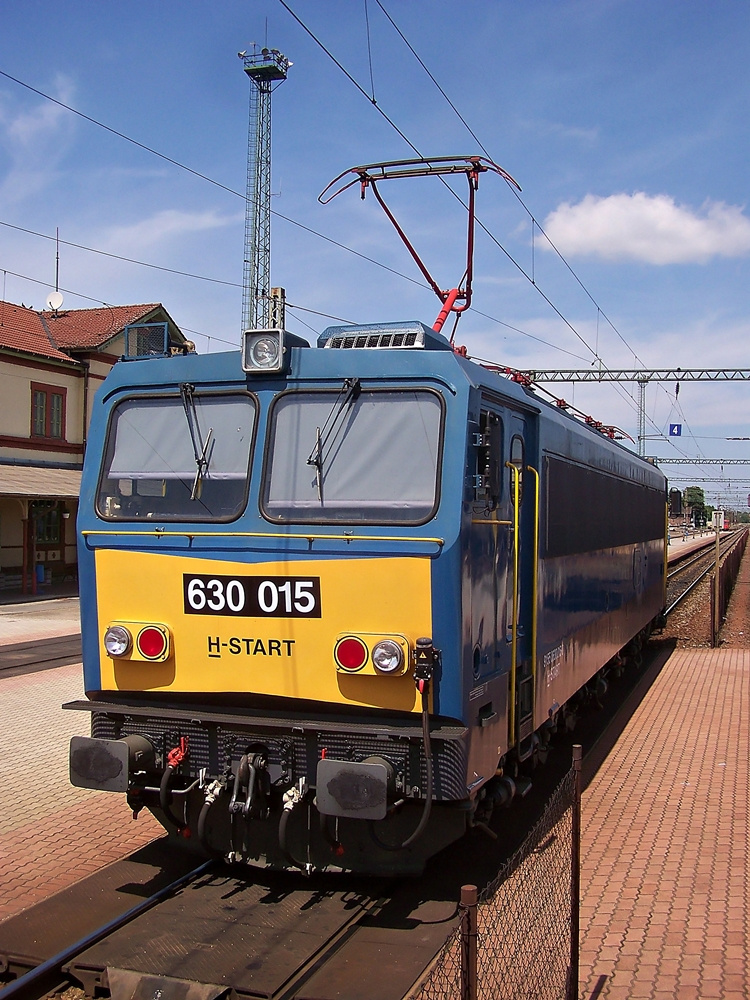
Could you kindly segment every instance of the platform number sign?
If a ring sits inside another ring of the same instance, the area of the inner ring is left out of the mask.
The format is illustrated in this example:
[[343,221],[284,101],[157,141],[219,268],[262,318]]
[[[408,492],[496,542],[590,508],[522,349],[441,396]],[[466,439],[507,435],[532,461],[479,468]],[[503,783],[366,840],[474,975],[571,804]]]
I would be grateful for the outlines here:
[[682,425],[677,423],[669,425],[669,435],[670,437],[674,436],[677,437],[681,436],[682,430]]

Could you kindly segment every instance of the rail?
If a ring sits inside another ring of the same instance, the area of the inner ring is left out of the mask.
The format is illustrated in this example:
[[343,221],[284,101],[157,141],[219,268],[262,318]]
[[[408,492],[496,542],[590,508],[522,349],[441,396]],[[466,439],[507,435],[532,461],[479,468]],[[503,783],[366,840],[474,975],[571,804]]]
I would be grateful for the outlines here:
[[[668,574],[668,582],[671,586],[672,594],[665,613],[668,617],[712,571],[715,565],[714,547],[708,546],[691,558],[687,558]],[[701,564],[705,564],[705,568],[692,578],[684,589],[675,591],[675,583],[689,571],[698,568]],[[738,542],[738,538],[735,534],[728,538],[722,539],[720,545],[720,560],[724,558]]]
[[146,911],[172,895],[216,866],[216,862],[212,860],[202,864],[120,915],[72,944],[27,973],[2,988],[2,1000],[35,1000],[66,979],[62,968],[78,954],[102,940],[119,928],[129,923]]
[[0,676],[6,678],[81,662],[81,633],[69,634],[15,643],[0,644]]

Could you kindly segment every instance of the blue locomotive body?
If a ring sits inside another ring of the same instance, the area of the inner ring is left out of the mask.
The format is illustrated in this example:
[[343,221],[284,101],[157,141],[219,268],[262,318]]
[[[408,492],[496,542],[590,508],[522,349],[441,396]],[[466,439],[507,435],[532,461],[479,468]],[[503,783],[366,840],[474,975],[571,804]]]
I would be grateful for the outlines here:
[[285,345],[283,331],[253,359],[235,353],[147,359],[116,364],[96,399],[84,469],[79,517],[81,605],[87,701],[70,706],[92,712],[92,735],[71,744],[71,779],[79,785],[124,792],[134,812],[146,805],[176,834],[195,830],[205,851],[278,866],[414,872],[497,802],[508,802],[558,724],[573,717],[582,695],[646,635],[664,608],[666,484],[660,471],[527,389],[456,355],[444,338],[418,323],[326,330],[315,348]]

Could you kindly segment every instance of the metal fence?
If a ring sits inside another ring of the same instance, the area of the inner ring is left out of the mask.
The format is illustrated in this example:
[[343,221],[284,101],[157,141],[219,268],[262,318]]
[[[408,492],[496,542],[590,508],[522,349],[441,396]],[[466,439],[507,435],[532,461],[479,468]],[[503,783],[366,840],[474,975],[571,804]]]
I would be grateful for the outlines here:
[[719,632],[724,620],[746,547],[748,538],[748,530],[745,529],[721,561],[718,576],[718,584],[715,574],[711,577],[710,595],[711,615],[711,645],[715,648],[718,644]]
[[575,748],[574,766],[558,786],[531,832],[489,885],[478,893],[472,885],[462,889],[461,922],[409,1000],[546,1000],[571,1000],[577,996],[578,976],[578,919],[580,820],[580,747]]

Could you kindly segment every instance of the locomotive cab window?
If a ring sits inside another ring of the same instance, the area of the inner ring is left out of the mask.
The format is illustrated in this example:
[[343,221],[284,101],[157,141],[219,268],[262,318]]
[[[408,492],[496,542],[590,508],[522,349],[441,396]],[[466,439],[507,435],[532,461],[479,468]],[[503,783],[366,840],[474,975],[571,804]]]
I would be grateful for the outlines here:
[[418,524],[428,521],[437,508],[443,416],[443,399],[432,390],[363,390],[357,380],[346,379],[339,391],[295,391],[279,395],[272,408],[263,484],[263,514],[271,520],[285,522],[324,522]]
[[[517,470],[518,484],[518,496],[519,504],[522,500],[523,492],[523,478],[525,458],[523,453],[525,452],[523,440],[519,435],[514,435],[511,441],[510,448],[510,458],[507,464]],[[515,502],[515,480],[516,474],[511,468],[510,491],[511,501]]]
[[114,407],[110,418],[97,498],[97,513],[110,520],[225,521],[238,517],[246,503],[250,455],[256,419],[256,402],[249,393],[205,393],[195,390],[192,385],[182,385],[179,395],[128,397]]

